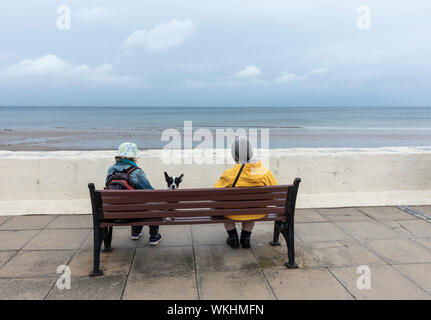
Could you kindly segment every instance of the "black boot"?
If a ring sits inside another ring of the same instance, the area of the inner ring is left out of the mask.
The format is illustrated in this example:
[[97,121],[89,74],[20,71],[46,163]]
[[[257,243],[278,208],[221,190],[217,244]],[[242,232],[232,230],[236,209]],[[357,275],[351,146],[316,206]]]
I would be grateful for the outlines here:
[[241,242],[242,248],[248,249],[249,247],[250,249],[250,244],[251,232],[243,230],[241,232],[240,244]]
[[239,240],[236,228],[228,231],[227,230],[228,235],[229,235],[226,242],[230,247],[234,249],[239,248]]

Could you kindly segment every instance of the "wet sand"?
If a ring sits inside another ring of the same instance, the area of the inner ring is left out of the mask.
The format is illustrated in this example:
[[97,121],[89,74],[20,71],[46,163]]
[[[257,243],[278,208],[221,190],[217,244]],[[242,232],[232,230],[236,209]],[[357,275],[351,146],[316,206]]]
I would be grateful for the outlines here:
[[124,131],[106,130],[69,130],[65,129],[47,130],[14,129],[10,130],[0,130],[0,150],[15,151],[54,151],[63,150],[67,151],[76,150],[107,150],[116,149],[119,144],[126,141],[146,142],[146,146],[141,146],[142,149],[156,149],[161,148],[160,143],[160,131],[146,131],[130,133]]
[[[92,150],[109,150],[116,149],[119,144],[125,141],[131,141],[137,143],[140,149],[161,149],[168,143],[161,140],[162,129],[141,129],[129,132],[123,129],[64,129],[60,128],[54,129],[10,129],[0,128],[0,150],[15,151],[58,151],[63,150],[67,151]],[[319,148],[342,147],[367,147],[420,146],[431,146],[431,130],[404,130],[400,131],[370,130],[317,130],[295,129],[271,129],[269,137],[269,148]],[[181,132],[183,128],[177,128]],[[196,144],[201,142],[196,140]]]

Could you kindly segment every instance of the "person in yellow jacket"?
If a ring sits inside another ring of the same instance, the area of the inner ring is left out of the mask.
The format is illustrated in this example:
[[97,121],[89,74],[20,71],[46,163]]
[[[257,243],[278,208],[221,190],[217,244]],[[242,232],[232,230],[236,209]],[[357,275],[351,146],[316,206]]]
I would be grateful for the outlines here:
[[[274,185],[278,185],[277,181],[270,170],[266,168],[261,161],[253,160],[253,152],[252,147],[247,139],[243,137],[237,137],[232,145],[232,156],[236,163],[234,167],[227,170],[222,174],[218,181],[214,186],[216,188],[225,188],[232,187],[239,173],[235,187],[252,187]],[[244,248],[250,248],[250,243],[251,233],[254,226],[254,220],[264,218],[265,214],[252,215],[237,215],[225,216],[233,221],[225,223],[225,227],[228,234],[227,243],[231,248],[239,248],[239,243]],[[242,227],[240,240],[238,234],[235,226],[235,222],[242,222]],[[239,174],[243,164],[244,166],[240,174]]]

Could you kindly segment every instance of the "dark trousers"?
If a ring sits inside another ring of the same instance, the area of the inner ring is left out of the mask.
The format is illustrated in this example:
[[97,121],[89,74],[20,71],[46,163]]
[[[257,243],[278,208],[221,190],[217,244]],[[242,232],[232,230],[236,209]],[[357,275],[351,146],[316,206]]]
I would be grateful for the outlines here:
[[[156,236],[158,234],[159,230],[159,226],[157,225],[150,225],[149,228],[150,236]],[[132,233],[134,233],[138,234],[142,232],[143,226],[132,226],[131,229],[132,229]]]

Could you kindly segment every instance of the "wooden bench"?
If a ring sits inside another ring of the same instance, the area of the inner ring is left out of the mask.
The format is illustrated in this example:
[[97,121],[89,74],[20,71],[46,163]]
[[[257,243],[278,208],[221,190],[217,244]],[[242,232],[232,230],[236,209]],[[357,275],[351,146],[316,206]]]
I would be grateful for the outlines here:
[[284,236],[288,250],[288,261],[284,264],[289,268],[297,268],[294,252],[294,218],[297,193],[301,179],[296,178],[292,185],[283,185],[259,187],[235,188],[182,189],[176,190],[133,190],[129,191],[97,190],[92,182],[88,185],[92,204],[94,236],[94,266],[89,276],[100,276],[104,274],[100,267],[100,254],[102,243],[104,244],[104,251],[112,251],[111,245],[113,226],[160,225],[205,224],[222,223],[231,221],[223,216],[228,215],[253,214],[268,214],[263,218],[255,221],[275,221],[273,239],[270,243],[273,246],[279,246],[279,233]]

